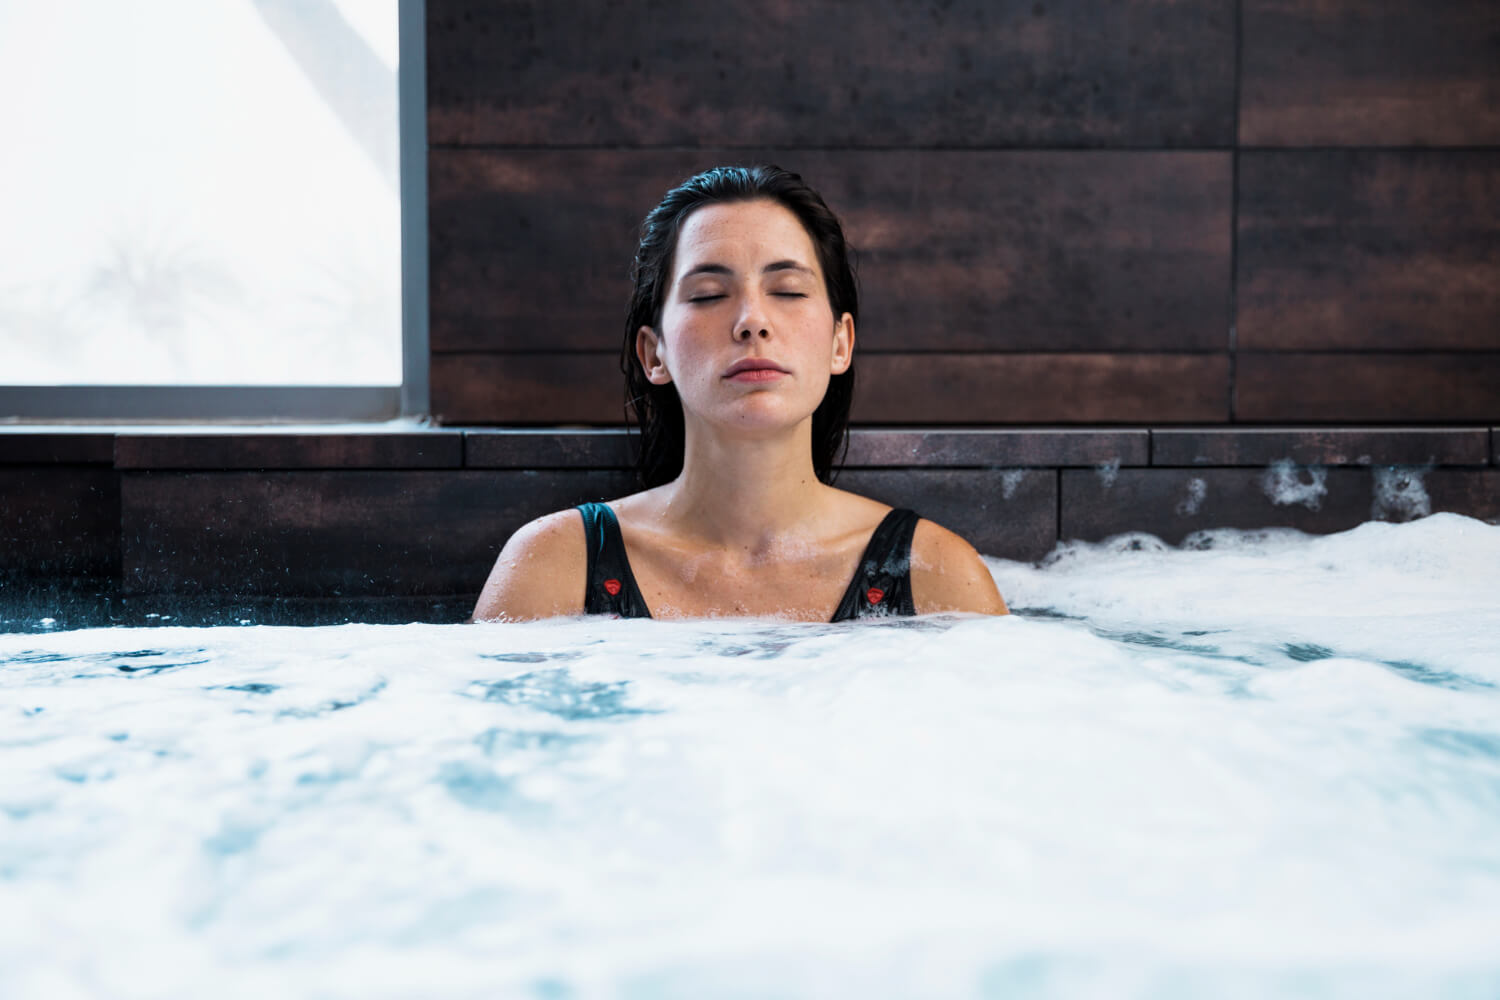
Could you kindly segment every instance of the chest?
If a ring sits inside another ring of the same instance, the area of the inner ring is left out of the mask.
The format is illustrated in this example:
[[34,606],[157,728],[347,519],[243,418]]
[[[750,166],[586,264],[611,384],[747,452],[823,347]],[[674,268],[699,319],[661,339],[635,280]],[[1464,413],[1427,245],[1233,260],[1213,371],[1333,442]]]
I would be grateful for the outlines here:
[[654,617],[774,616],[803,621],[828,621],[839,605],[856,572],[860,554],[857,549],[799,557],[785,555],[756,560],[735,560],[710,552],[665,551],[639,544],[629,555],[636,582]]

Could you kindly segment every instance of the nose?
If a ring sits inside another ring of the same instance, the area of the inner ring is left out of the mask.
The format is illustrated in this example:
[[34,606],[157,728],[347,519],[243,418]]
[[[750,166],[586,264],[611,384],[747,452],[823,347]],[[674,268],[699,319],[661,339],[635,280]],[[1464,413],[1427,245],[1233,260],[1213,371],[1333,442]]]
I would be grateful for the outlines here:
[[754,338],[768,339],[770,335],[770,324],[764,309],[764,304],[759,294],[752,293],[745,296],[743,308],[734,328],[734,340],[748,342]]

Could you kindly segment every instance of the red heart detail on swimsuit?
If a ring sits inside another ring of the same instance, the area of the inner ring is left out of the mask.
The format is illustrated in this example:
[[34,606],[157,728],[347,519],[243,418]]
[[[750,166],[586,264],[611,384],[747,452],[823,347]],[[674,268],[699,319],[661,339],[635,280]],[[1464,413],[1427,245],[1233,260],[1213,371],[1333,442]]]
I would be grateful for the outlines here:
[[621,582],[617,579],[610,578],[604,581],[603,585],[606,590],[611,596],[618,595],[621,590]]
[[871,604],[876,604],[880,603],[885,595],[884,591],[877,587],[872,587],[867,590],[866,597]]

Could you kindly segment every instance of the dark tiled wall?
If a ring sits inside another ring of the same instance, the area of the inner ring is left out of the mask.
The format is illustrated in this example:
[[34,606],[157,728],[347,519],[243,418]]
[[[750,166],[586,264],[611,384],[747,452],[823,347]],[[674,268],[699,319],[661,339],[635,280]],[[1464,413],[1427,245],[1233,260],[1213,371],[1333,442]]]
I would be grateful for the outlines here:
[[866,424],[1181,424],[1495,421],[1500,410],[1500,5],[1484,2],[1221,0],[1078,0],[745,4],[428,0],[433,408],[453,424],[618,424],[623,410],[616,356],[636,225],[669,184],[712,163],[774,160],[805,174],[843,217],[860,254],[864,300],[855,419]]
[[[61,584],[134,594],[313,597],[339,600],[453,595],[460,611],[471,605],[504,539],[528,519],[587,500],[615,497],[631,490],[628,443],[621,431],[435,431],[397,434],[149,434],[87,435],[0,432],[0,612],[17,591]],[[1203,528],[1284,526],[1319,532],[1342,530],[1369,519],[1404,520],[1425,512],[1451,511],[1500,522],[1500,456],[1490,427],[1415,429],[1181,429],[867,430],[854,433],[840,485],[896,505],[909,506],[964,535],[986,554],[1025,560],[1041,559],[1061,539],[1097,540],[1126,531],[1149,531],[1174,543]]]

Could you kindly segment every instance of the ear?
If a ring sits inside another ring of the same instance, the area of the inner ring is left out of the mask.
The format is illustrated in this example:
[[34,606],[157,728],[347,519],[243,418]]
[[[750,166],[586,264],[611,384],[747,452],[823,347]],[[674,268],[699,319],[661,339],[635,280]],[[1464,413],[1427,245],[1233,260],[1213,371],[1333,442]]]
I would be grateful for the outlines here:
[[658,334],[649,326],[643,326],[638,331],[636,343],[636,356],[648,380],[654,385],[665,385],[672,383],[672,377],[666,366],[662,350],[663,344]]
[[836,375],[846,372],[851,365],[855,339],[854,319],[850,313],[844,313],[835,324],[830,374]]

